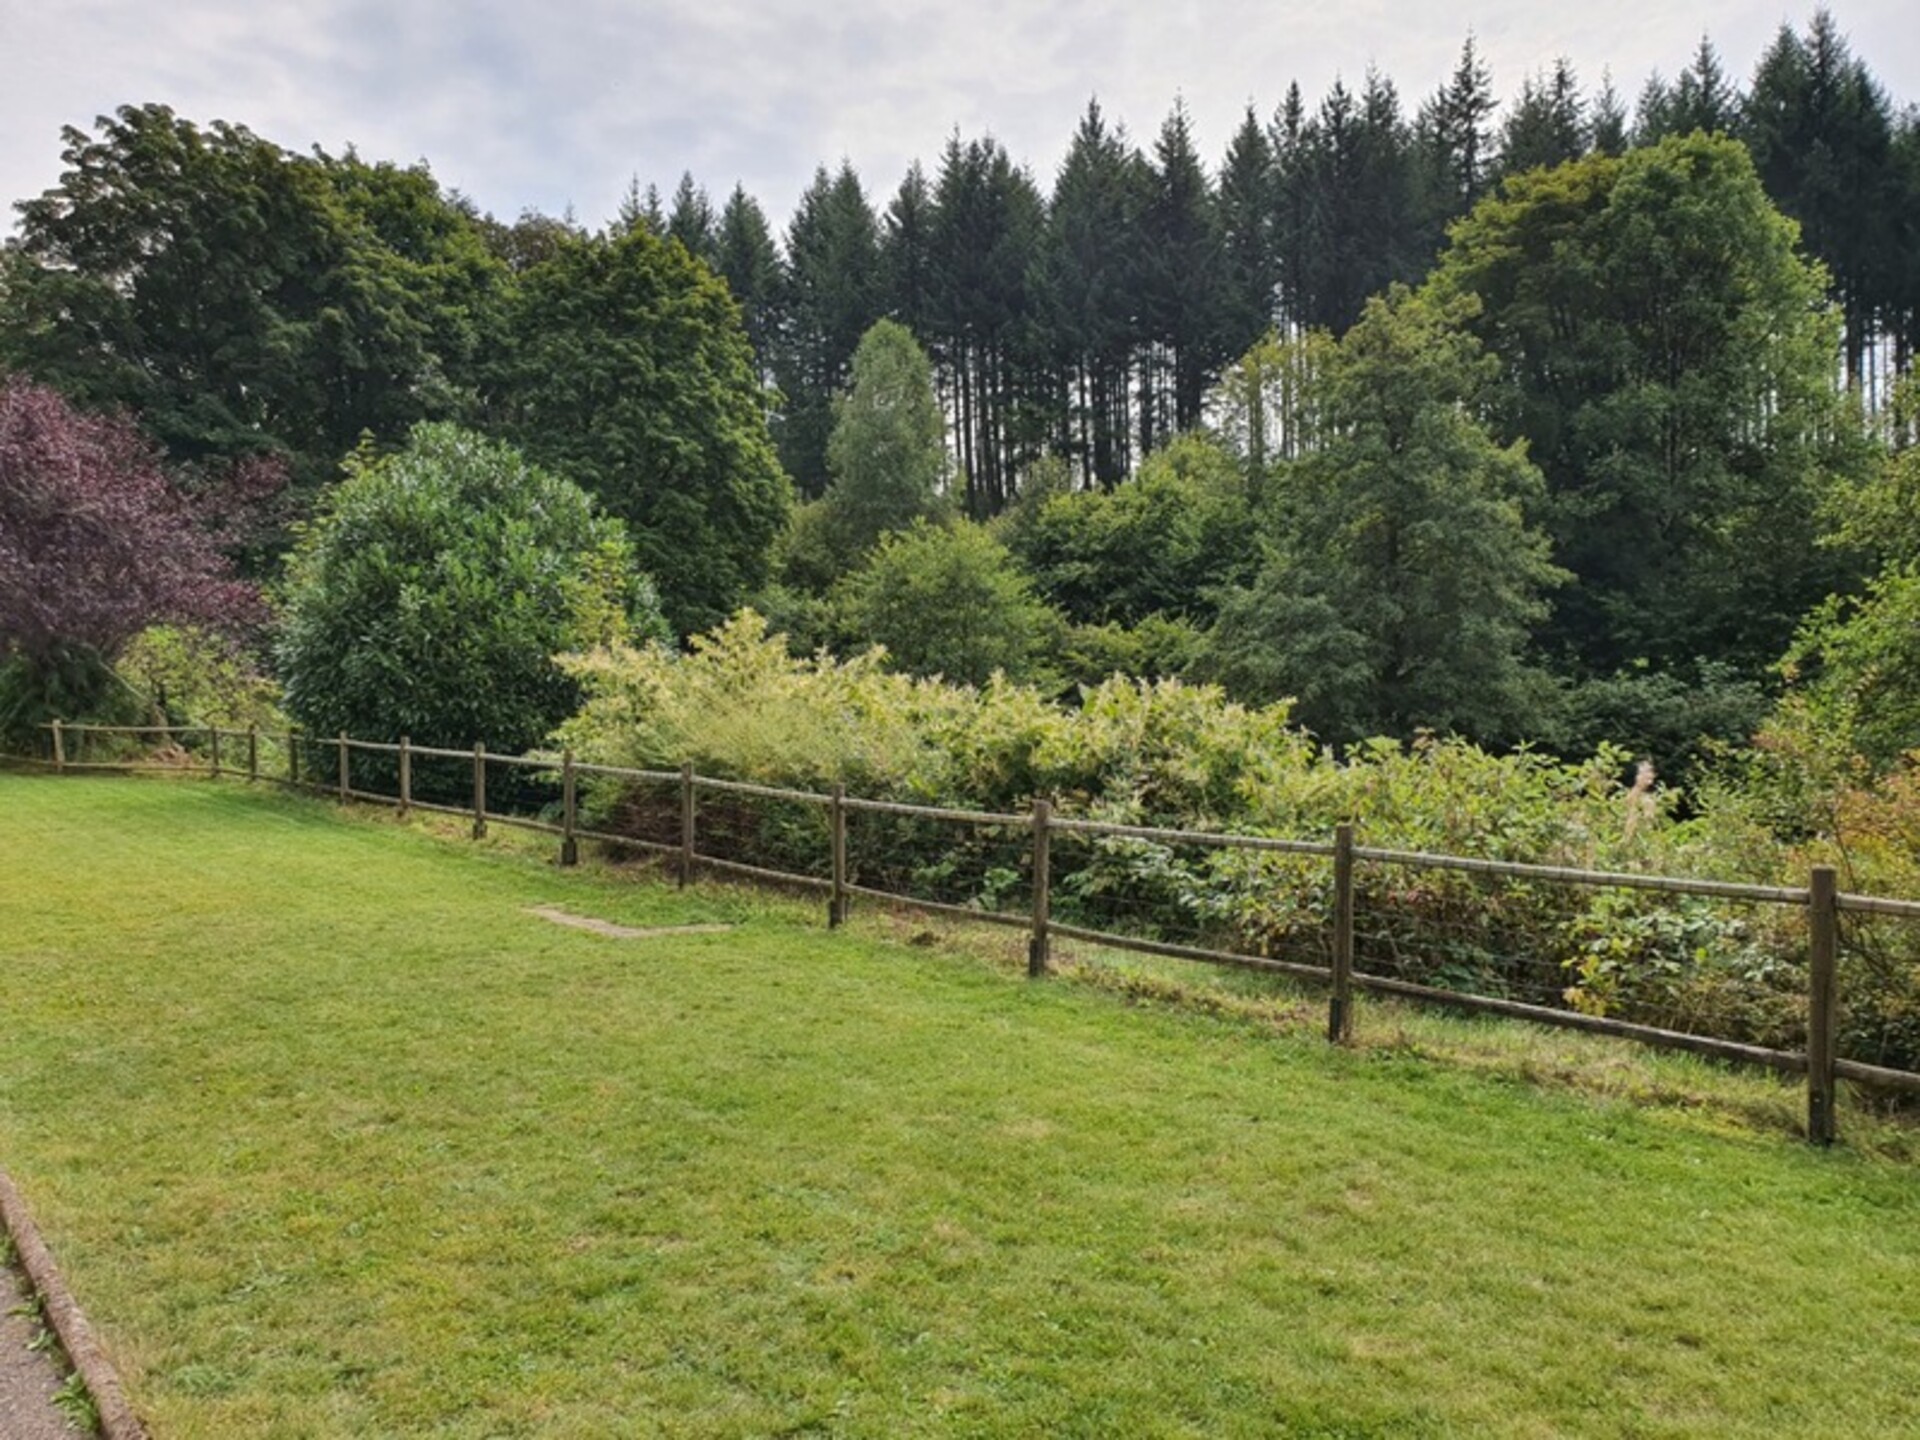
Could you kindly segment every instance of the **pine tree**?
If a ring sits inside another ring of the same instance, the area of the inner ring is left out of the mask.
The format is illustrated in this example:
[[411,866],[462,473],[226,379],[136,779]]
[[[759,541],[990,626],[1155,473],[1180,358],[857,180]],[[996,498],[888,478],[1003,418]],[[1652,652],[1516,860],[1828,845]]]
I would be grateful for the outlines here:
[[948,142],[935,183],[931,254],[937,283],[932,296],[928,341],[940,378],[965,483],[968,512],[981,520],[999,512],[1011,498],[1022,463],[1039,450],[1053,426],[1029,283],[1044,227],[1044,204],[1032,181],[991,137],[964,143],[955,135]]
[[1494,157],[1490,121],[1496,108],[1490,71],[1478,57],[1473,36],[1469,33],[1452,77],[1429,104],[1430,125],[1448,182],[1448,198],[1452,214],[1463,213],[1472,206],[1491,183]]
[[738,183],[721,210],[713,266],[725,281],[741,309],[743,323],[756,356],[757,368],[763,380],[771,380],[772,350],[778,327],[781,275],[778,253],[763,209]]
[[1223,340],[1222,308],[1223,249],[1212,187],[1196,152],[1184,103],[1178,101],[1164,123],[1155,145],[1149,197],[1143,214],[1137,283],[1148,346],[1142,356],[1139,378],[1139,441],[1143,453],[1197,423],[1205,391],[1233,348]]
[[632,174],[616,213],[615,228],[618,233],[625,233],[639,227],[657,237],[666,234],[666,218],[657,186],[650,182],[643,190],[639,183],[637,174]]
[[1553,167],[1584,154],[1587,129],[1585,106],[1570,62],[1564,57],[1557,59],[1550,73],[1524,80],[1519,98],[1503,123],[1500,168],[1503,176],[1539,167]]
[[1108,126],[1097,101],[1089,101],[1056,179],[1042,248],[1036,264],[1036,285],[1050,357],[1064,389],[1062,446],[1088,482],[1111,489],[1128,473],[1131,463],[1131,410],[1127,376],[1139,329],[1132,274],[1146,184],[1146,164],[1121,130]]
[[1305,326],[1310,260],[1314,246],[1314,219],[1309,180],[1308,124],[1299,84],[1292,81],[1268,131],[1274,159],[1273,239],[1279,294],[1280,329],[1289,333]]
[[883,218],[881,249],[884,309],[918,338],[927,334],[930,326],[935,284],[932,249],[934,203],[931,188],[921,165],[916,161],[911,164]]
[[1297,326],[1342,331],[1357,319],[1366,299],[1394,281],[1417,278],[1431,261],[1416,201],[1421,189],[1411,131],[1402,118],[1396,91],[1379,73],[1370,71],[1365,91],[1357,98],[1338,80],[1283,153],[1280,176],[1287,270],[1291,270],[1290,320]]
[[1601,88],[1594,98],[1588,119],[1586,149],[1598,153],[1618,156],[1628,148],[1628,118],[1610,73],[1603,70]]
[[1274,233],[1275,160],[1269,140],[1249,105],[1223,159],[1218,182],[1218,211],[1222,256],[1222,339],[1230,354],[1242,353],[1273,324],[1278,284],[1278,259]]
[[1739,122],[1741,103],[1737,90],[1727,78],[1717,52],[1709,38],[1703,35],[1691,66],[1681,74],[1674,88],[1668,120],[1671,133],[1686,134],[1698,131],[1709,133],[1733,133]]
[[819,167],[787,230],[780,342],[775,349],[775,375],[786,402],[776,433],[782,461],[804,495],[819,495],[828,479],[824,453],[832,423],[831,398],[847,381],[851,359],[861,337],[881,312],[878,226],[852,163],[844,161],[835,174]]
[[712,267],[717,251],[717,225],[710,198],[705,190],[696,185],[690,172],[683,172],[676,189],[671,209],[666,219],[666,235],[681,242],[693,257]]
[[1892,157],[1893,119],[1887,95],[1849,48],[1828,11],[1817,11],[1804,41],[1784,26],[1758,66],[1748,99],[1744,135],[1769,196],[1800,224],[1804,245],[1828,266],[1845,319],[1843,350],[1847,380],[1856,387],[1869,380],[1867,362],[1886,300],[1896,243],[1897,185]]

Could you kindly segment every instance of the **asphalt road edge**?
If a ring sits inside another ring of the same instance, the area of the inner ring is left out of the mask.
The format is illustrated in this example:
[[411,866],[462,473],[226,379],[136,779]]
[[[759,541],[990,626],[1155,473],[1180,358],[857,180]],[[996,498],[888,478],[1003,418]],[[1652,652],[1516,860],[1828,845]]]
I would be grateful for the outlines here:
[[95,1339],[87,1319],[67,1287],[17,1188],[4,1171],[0,1171],[0,1220],[11,1238],[20,1267],[33,1291],[41,1298],[46,1321],[93,1399],[103,1440],[150,1440],[148,1433],[129,1405],[112,1364]]

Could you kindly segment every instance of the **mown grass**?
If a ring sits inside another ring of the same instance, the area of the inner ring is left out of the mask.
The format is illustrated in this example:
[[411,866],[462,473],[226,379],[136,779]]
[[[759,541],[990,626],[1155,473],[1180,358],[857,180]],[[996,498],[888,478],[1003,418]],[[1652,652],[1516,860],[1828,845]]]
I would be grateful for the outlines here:
[[[1920,1430],[1920,1185],[1909,1166],[1537,1084],[1395,1043],[1343,1053],[1228,1007],[1136,1006],[1099,986],[1026,982],[1002,966],[887,940],[875,926],[829,936],[794,906],[723,889],[689,891],[552,868],[515,847],[446,843],[416,828],[220,784],[0,776],[0,1161],[23,1188],[156,1437],[438,1435],[1880,1435]],[[730,921],[732,932],[615,942],[528,916],[539,903],[637,925]]]

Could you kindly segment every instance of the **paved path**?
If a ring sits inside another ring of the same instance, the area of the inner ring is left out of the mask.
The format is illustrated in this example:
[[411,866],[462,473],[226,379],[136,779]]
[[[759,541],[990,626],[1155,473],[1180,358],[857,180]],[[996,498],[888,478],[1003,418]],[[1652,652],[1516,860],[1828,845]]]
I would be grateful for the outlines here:
[[28,1349],[38,1328],[26,1315],[16,1313],[24,1303],[25,1292],[16,1270],[0,1264],[0,1436],[7,1440],[72,1440],[85,1433],[69,1425],[51,1399],[62,1383],[61,1371],[49,1352]]

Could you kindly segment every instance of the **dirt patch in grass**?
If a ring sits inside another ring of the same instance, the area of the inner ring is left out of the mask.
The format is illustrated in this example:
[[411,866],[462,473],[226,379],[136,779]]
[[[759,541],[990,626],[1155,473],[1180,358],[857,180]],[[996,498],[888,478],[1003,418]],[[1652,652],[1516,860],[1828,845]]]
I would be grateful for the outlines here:
[[640,928],[624,926],[596,918],[578,915],[551,906],[529,907],[527,913],[560,925],[582,930],[608,938],[627,940],[648,939],[682,935],[726,933],[735,928],[728,924],[694,924]]

